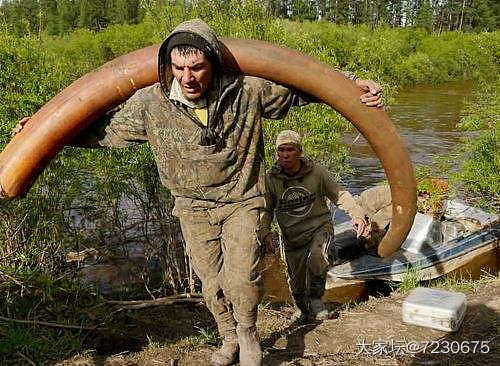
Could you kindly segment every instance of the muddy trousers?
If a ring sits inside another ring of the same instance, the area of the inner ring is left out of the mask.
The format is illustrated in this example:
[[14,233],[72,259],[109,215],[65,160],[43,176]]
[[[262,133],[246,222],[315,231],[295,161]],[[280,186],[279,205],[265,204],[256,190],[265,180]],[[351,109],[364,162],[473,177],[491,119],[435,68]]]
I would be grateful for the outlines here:
[[257,315],[257,307],[262,295],[261,277],[257,269],[260,251],[256,235],[257,221],[259,217],[257,209],[243,206],[235,210],[228,216],[214,222],[214,216],[208,211],[197,211],[188,216],[180,217],[181,227],[186,245],[186,249],[194,270],[201,281],[203,294],[208,308],[215,318],[221,337],[235,329],[237,324],[243,327],[255,326]]
[[311,241],[300,247],[290,247],[285,243],[284,253],[289,278],[288,281],[292,295],[298,308],[304,312],[309,312],[309,301],[313,298],[321,298],[325,291],[326,273],[329,266],[328,252],[330,243],[333,236],[333,230],[330,226],[326,225],[314,233]]

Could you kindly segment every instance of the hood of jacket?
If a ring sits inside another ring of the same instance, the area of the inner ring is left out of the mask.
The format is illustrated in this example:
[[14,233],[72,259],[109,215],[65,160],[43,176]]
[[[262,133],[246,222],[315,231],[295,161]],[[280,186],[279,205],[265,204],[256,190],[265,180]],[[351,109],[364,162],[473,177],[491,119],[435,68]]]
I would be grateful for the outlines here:
[[216,35],[210,27],[205,22],[200,19],[193,19],[182,23],[177,26],[161,44],[158,55],[158,74],[161,88],[167,97],[172,83],[173,77],[171,69],[171,61],[169,49],[170,42],[178,35],[182,35],[186,39],[192,39],[194,43],[203,45],[202,50],[206,55],[211,55],[214,69],[214,78],[219,73],[222,62],[222,53],[220,45]]
[[308,158],[300,157],[301,164],[301,168],[297,173],[292,176],[288,175],[284,172],[284,170],[277,161],[274,166],[273,166],[269,173],[274,178],[287,181],[291,180],[300,179],[308,174],[312,171],[314,166],[312,162]]

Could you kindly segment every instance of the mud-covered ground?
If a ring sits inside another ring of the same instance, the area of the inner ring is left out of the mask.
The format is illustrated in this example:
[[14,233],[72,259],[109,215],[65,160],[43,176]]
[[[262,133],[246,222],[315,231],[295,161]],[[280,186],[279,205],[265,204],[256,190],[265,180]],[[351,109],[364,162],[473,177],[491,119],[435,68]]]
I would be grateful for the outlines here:
[[[496,279],[471,293],[467,294],[468,307],[465,319],[459,331],[451,334],[427,328],[403,324],[401,320],[402,303],[406,295],[396,293],[386,297],[372,298],[355,306],[328,304],[335,313],[335,317],[322,323],[300,326],[289,324],[293,309],[289,306],[260,306],[258,325],[265,357],[264,365],[449,365],[500,365],[500,351],[498,345],[500,318],[500,279]],[[139,310],[121,310],[115,315],[120,326],[89,335],[87,352],[70,360],[60,361],[57,365],[179,365],[208,365],[211,352],[216,348],[215,325],[203,304],[164,306]]]

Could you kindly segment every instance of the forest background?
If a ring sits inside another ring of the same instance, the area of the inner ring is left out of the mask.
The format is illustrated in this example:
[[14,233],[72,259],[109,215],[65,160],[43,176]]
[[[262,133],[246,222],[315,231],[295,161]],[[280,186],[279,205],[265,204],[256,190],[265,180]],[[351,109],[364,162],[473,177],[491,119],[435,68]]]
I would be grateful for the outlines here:
[[[499,3],[488,0],[453,0],[305,1],[259,1],[5,0],[0,5],[0,150],[10,141],[10,132],[20,118],[34,114],[42,105],[77,78],[124,53],[159,42],[182,20],[199,17],[207,21],[220,36],[260,39],[300,50],[338,69],[353,71],[360,77],[376,80],[384,86],[385,100],[389,103],[399,88],[420,84],[436,84],[452,81],[473,80],[476,91],[467,102],[458,128],[476,132],[444,160],[461,162],[460,170],[445,172],[443,165],[418,170],[420,175],[448,176],[454,190],[486,208],[496,210],[500,201],[500,157],[498,151],[500,140],[499,66],[500,60]],[[24,199],[0,202],[0,317],[22,320],[40,320],[91,327],[112,318],[111,311],[103,305],[105,298],[81,283],[81,269],[88,262],[70,259],[69,254],[91,253],[89,260],[99,263],[126,258],[139,245],[145,249],[148,265],[136,268],[142,271],[143,282],[112,295],[121,298],[157,297],[195,289],[189,279],[189,270],[178,235],[178,223],[170,214],[171,204],[169,194],[160,184],[151,152],[147,145],[129,149],[89,150],[68,147],[53,160]],[[277,132],[285,128],[298,129],[305,137],[306,150],[340,176],[349,169],[347,149],[339,143],[341,135],[351,128],[342,117],[321,105],[312,105],[292,113],[285,121],[266,122],[265,131],[267,165],[271,164],[274,153],[272,145]],[[0,321],[0,361],[5,363],[20,353],[39,363],[70,356],[85,348],[86,336],[69,329],[52,329]],[[151,262],[160,269],[160,279],[150,274]]]
[[[457,30],[493,31],[499,27],[500,5],[496,0],[263,0],[259,2],[268,12],[273,17],[287,18],[300,21],[309,20],[322,20],[339,24],[368,24],[374,26],[385,24],[394,27],[419,27],[437,32]],[[2,0],[1,12],[13,31],[18,35],[45,31],[52,35],[61,35],[77,28],[85,28],[99,30],[114,24],[135,24],[141,22],[146,15],[148,7],[163,7],[175,3],[180,3],[186,7],[194,5],[200,1],[192,0],[177,1],[167,0],[155,0],[151,1],[139,0]],[[227,6],[233,2],[229,0],[214,0],[210,3],[220,6]],[[241,0],[241,5],[249,1]]]

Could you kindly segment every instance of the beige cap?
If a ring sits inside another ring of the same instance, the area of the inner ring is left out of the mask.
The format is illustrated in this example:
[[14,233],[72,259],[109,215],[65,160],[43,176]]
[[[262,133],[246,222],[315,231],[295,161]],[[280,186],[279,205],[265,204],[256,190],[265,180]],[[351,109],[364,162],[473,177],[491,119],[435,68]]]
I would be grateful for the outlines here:
[[278,135],[276,139],[276,147],[278,147],[281,145],[289,143],[301,146],[301,137],[297,132],[290,130],[282,130]]

